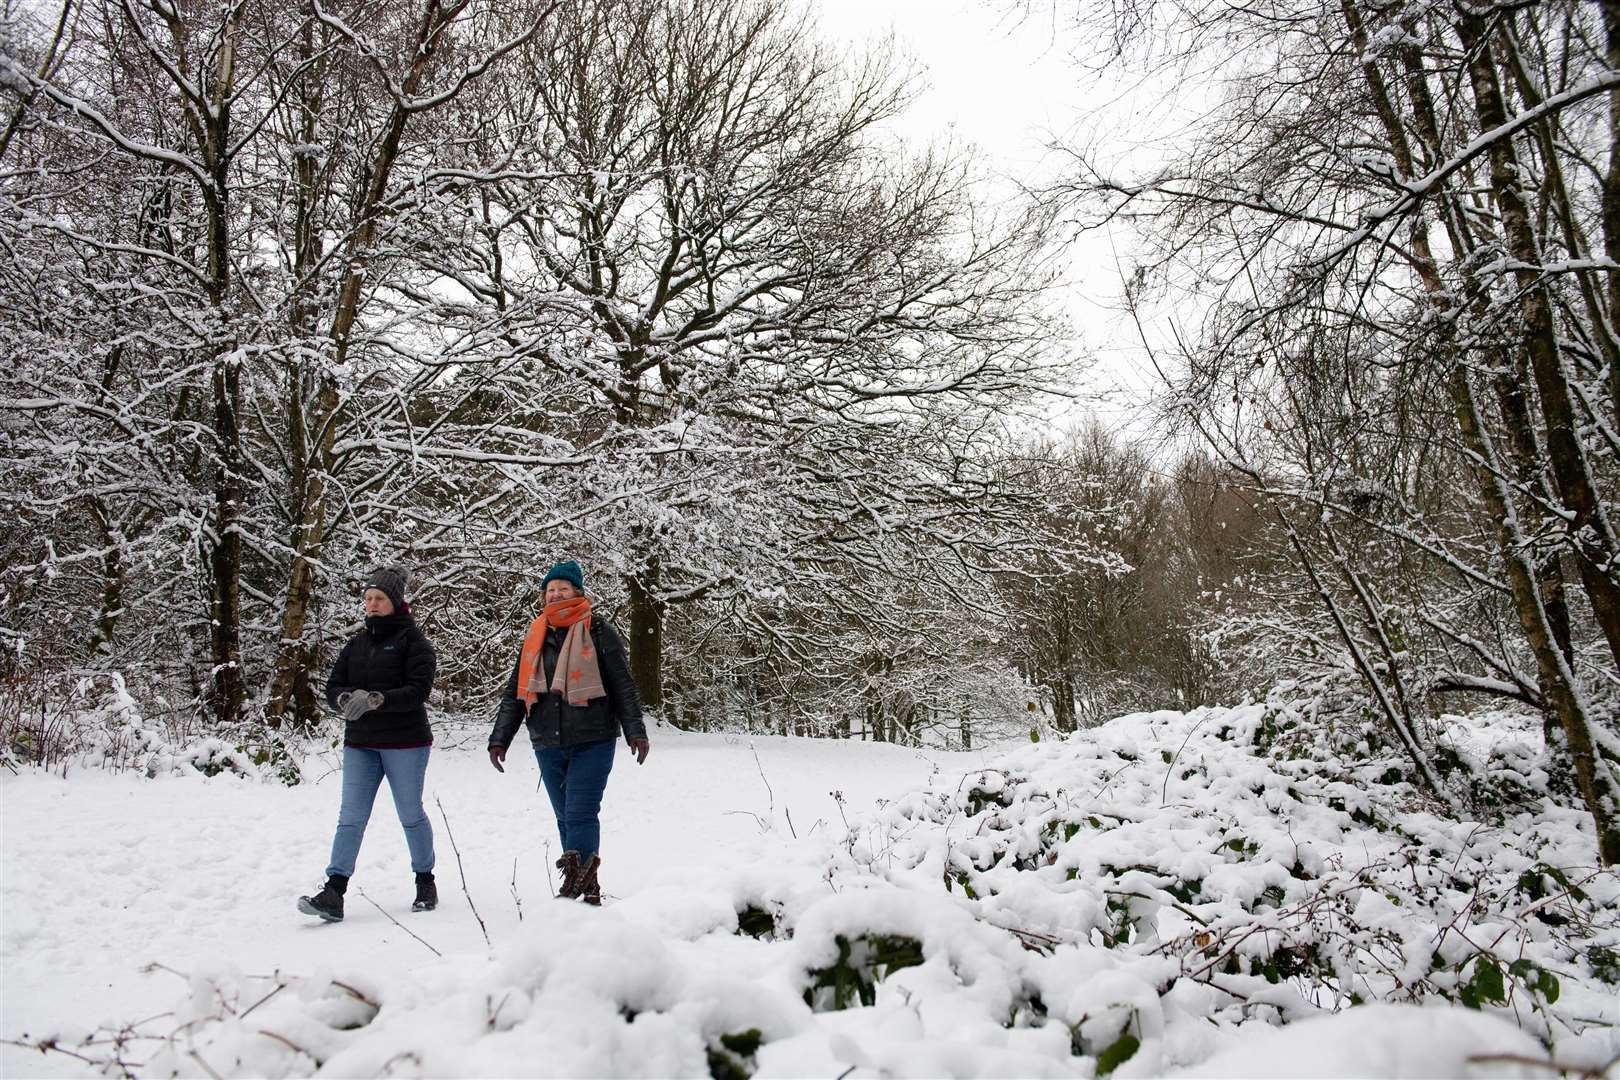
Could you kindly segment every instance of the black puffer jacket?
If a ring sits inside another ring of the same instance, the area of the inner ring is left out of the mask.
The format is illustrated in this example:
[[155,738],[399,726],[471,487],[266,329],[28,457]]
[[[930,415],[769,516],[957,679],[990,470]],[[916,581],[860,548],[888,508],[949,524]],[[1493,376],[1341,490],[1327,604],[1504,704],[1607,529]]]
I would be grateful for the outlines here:
[[351,690],[382,692],[383,705],[346,724],[345,744],[380,749],[422,746],[433,743],[425,703],[432,686],[436,669],[436,653],[407,610],[386,616],[368,616],[365,630],[350,640],[339,654],[325,688],[328,702],[336,710],[338,694]]
[[[607,697],[594,699],[581,706],[569,705],[559,694],[545,693],[529,709],[518,695],[518,673],[521,662],[521,647],[498,708],[497,717],[488,743],[492,747],[509,748],[520,725],[526,721],[533,745],[550,748],[615,738],[622,734],[626,740],[646,737],[639,692],[630,674],[625,646],[612,626],[594,614],[589,624]],[[546,685],[550,685],[558,655],[567,632],[565,628],[550,627],[543,645],[542,656]]]

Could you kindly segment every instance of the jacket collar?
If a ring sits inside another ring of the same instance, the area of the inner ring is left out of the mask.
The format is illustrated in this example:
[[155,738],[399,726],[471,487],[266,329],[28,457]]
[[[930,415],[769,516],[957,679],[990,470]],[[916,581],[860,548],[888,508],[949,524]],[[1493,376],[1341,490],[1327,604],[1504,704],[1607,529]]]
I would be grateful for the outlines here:
[[401,630],[412,620],[408,613],[397,611],[391,614],[380,616],[367,616],[365,620],[366,630],[374,639],[392,635]]

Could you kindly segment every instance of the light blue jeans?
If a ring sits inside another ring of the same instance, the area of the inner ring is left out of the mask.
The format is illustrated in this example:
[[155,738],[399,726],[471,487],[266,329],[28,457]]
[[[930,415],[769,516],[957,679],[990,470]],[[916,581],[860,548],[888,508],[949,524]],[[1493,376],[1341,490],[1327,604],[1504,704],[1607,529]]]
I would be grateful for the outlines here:
[[535,748],[544,783],[555,813],[563,849],[577,851],[582,861],[599,852],[600,836],[599,814],[605,787],[613,762],[616,739],[611,738],[558,748]]
[[435,864],[432,829],[422,802],[426,768],[432,746],[397,749],[379,749],[345,746],[343,754],[341,807],[326,875],[352,876],[378,788],[386,775],[400,822],[404,830],[414,872],[423,873],[432,871]]

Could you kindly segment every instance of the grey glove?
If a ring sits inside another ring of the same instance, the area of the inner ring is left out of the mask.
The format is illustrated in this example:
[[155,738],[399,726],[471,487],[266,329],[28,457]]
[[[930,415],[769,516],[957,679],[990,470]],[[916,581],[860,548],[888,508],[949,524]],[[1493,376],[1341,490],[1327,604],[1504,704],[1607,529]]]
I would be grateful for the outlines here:
[[381,693],[374,691],[347,691],[337,696],[336,701],[347,722],[354,722],[366,713],[382,706],[384,698]]

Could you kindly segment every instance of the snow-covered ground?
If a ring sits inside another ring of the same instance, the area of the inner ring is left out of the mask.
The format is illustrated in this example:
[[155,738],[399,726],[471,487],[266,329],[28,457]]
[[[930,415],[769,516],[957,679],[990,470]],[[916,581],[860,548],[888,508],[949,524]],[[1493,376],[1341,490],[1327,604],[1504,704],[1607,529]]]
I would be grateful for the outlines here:
[[[1064,741],[968,755],[845,742],[660,733],[645,767],[620,756],[604,803],[603,910],[551,899],[548,872],[556,834],[531,755],[513,752],[506,776],[491,771],[478,739],[436,749],[427,785],[439,856],[440,911],[413,915],[406,849],[386,794],[380,795],[341,925],[322,925],[295,912],[294,898],[319,886],[338,799],[336,771],[293,788],[262,780],[70,770],[67,779],[27,773],[1,781],[0,1075],[90,1075],[114,1061],[141,1075],[678,1076],[1141,1076],[1185,1070],[1189,1076],[1547,1076],[1545,1038],[1560,1059],[1593,1068],[1619,1050],[1620,1001],[1580,957],[1613,955],[1618,888],[1612,875],[1584,873],[1580,815],[1569,813],[1502,830],[1409,814],[1398,827],[1368,821],[1354,784],[1273,770],[1255,747],[1268,717],[1260,708],[1129,717]],[[1420,847],[1450,867],[1435,878],[1415,854],[1391,885],[1377,875]],[[1330,993],[1296,973],[1339,965]],[[1583,900],[1560,897],[1542,867],[1570,878]],[[1570,911],[1549,923],[1519,913],[1538,904]],[[1442,915],[1415,905],[1431,894],[1460,901]],[[87,1060],[20,1047],[46,1040]],[[1483,994],[1479,1011],[1438,999]],[[1551,899],[1492,895],[1521,886]]]
[[[465,896],[441,807],[460,852],[469,894],[487,925],[495,956],[526,953],[577,911],[551,899],[550,861],[558,855],[554,821],[526,743],[515,744],[504,775],[492,771],[478,739],[460,749],[436,748],[428,773],[426,802],[436,833],[441,910],[411,914],[414,887],[405,845],[386,790],[380,792],[340,925],[326,926],[295,911],[295,898],[320,888],[338,803],[337,754],[309,769],[320,780],[292,787],[225,774],[158,777],[70,768],[67,779],[28,772],[0,779],[0,1038],[74,1036],[171,1011],[187,987],[176,975],[353,972],[382,986],[399,974],[453,967],[399,929],[392,916],[448,958],[487,957],[482,932]],[[678,936],[727,917],[730,880],[790,860],[814,865],[820,838],[845,832],[835,791],[850,810],[924,783],[936,767],[961,773],[973,756],[817,740],[691,735],[664,729],[644,766],[619,753],[604,804],[602,882],[614,912],[600,921],[645,925],[657,934]],[[84,1074],[72,1059],[0,1046],[0,1073],[6,1076]],[[635,1072],[661,1071],[651,1061]],[[163,1030],[162,1017],[144,1030]]]

